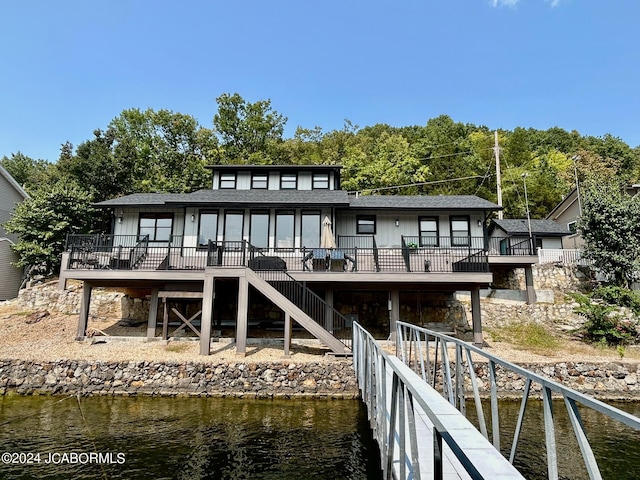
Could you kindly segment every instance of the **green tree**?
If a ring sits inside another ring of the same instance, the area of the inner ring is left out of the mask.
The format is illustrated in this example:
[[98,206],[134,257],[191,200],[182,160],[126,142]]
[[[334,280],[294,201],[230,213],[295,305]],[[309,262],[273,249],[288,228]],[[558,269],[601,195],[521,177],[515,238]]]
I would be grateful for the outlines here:
[[31,268],[33,272],[45,275],[55,274],[59,271],[61,256],[64,249],[67,234],[88,233],[92,230],[92,225],[94,210],[91,206],[92,198],[88,193],[73,183],[62,181],[32,192],[31,196],[17,206],[12,217],[4,226],[7,231],[18,235],[20,239],[13,247],[19,256],[18,266]]
[[630,196],[623,192],[622,185],[592,180],[582,191],[582,199],[583,213],[578,225],[585,242],[584,256],[593,262],[595,267],[612,278],[615,284],[622,287],[628,287],[640,271],[640,210],[640,196]]
[[27,190],[34,188],[47,182],[52,168],[52,164],[42,159],[33,159],[19,152],[9,157],[5,156],[0,159],[0,163],[15,180],[19,184]]
[[215,132],[218,136],[220,141],[220,148],[218,152],[218,162],[223,163],[240,164],[247,163],[265,164],[272,163],[277,157],[278,147],[283,141],[282,135],[287,118],[272,109],[270,100],[262,100],[252,103],[245,101],[238,93],[230,94],[225,93],[217,98],[218,110],[213,119]]

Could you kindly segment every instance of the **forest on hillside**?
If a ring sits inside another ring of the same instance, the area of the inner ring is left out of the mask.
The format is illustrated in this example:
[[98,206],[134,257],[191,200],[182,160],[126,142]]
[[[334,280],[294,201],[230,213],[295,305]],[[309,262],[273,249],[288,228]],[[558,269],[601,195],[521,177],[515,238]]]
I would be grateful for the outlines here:
[[[292,138],[283,138],[287,117],[273,109],[270,100],[248,102],[238,94],[224,94],[217,98],[218,107],[210,128],[201,125],[191,115],[164,110],[127,109],[105,126],[97,126],[92,137],[78,145],[63,144],[56,163],[30,158],[18,152],[2,158],[0,163],[31,194],[63,185],[72,185],[82,197],[95,202],[136,192],[187,192],[210,187],[210,172],[204,166],[218,164],[323,164],[342,165],[342,188],[367,194],[454,194],[477,195],[496,203],[495,132],[484,126],[457,122],[445,114],[431,119],[425,125],[398,127],[381,124],[359,127],[346,120],[342,129],[324,132],[321,127],[298,128]],[[525,217],[524,184],[526,180],[531,218],[542,218],[579,182],[595,176],[618,182],[637,182],[640,177],[640,147],[633,148],[610,133],[601,137],[585,136],[559,128],[544,130],[520,127],[511,130],[498,130],[498,138],[505,217],[510,218]]]

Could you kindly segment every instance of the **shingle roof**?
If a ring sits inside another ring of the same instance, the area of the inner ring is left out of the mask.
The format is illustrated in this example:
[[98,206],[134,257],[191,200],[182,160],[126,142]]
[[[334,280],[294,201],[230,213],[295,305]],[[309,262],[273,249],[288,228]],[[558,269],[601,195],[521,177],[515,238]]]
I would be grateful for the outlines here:
[[500,210],[501,207],[491,202],[476,196],[470,195],[448,195],[428,196],[384,195],[357,196],[351,196],[349,199],[350,207],[355,208],[380,209],[392,208],[397,209],[419,209],[442,210]]
[[346,191],[332,190],[218,190],[206,189],[187,194],[134,194],[98,203],[95,206],[104,208],[126,206],[145,206],[226,205],[307,205],[320,206],[324,205],[337,206],[348,206],[348,197]]
[[[546,220],[531,220],[531,232],[536,235],[543,236],[561,236],[570,234],[570,232],[554,221],[545,219]],[[504,231],[509,235],[519,236],[521,235],[528,236],[529,234],[528,219],[494,219],[492,222]]]

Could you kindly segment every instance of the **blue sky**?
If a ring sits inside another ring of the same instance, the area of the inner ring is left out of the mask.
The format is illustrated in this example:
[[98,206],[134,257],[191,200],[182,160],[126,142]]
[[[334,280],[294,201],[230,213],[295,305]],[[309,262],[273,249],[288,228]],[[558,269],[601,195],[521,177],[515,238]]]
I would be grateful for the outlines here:
[[82,0],[3,2],[0,17],[0,156],[21,152],[31,157],[57,160],[60,145],[69,140],[75,145],[92,138],[94,129],[103,129],[126,108],[163,108],[194,116],[203,126],[211,128],[219,94],[237,92],[250,102],[270,98],[274,109],[288,117],[285,136],[292,136],[296,127],[322,127],[325,132],[342,127],[346,118],[360,127],[384,122],[393,126],[422,125],[435,116],[446,113],[456,121],[510,130],[517,126],[544,129],[555,126],[598,137],[610,132],[634,147],[640,145],[640,2],[633,0],[414,0],[393,1],[327,0],[320,2],[281,0],[208,0],[111,0],[102,2]]

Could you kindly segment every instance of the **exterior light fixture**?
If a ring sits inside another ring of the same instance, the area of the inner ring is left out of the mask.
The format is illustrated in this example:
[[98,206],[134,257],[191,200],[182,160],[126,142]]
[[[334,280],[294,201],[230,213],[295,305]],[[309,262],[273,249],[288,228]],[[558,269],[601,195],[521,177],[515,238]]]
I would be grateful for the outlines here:
[[195,216],[193,213],[190,218],[191,222],[194,222],[195,220]]
[[395,222],[395,226],[398,227],[399,227],[399,219],[396,219]]

